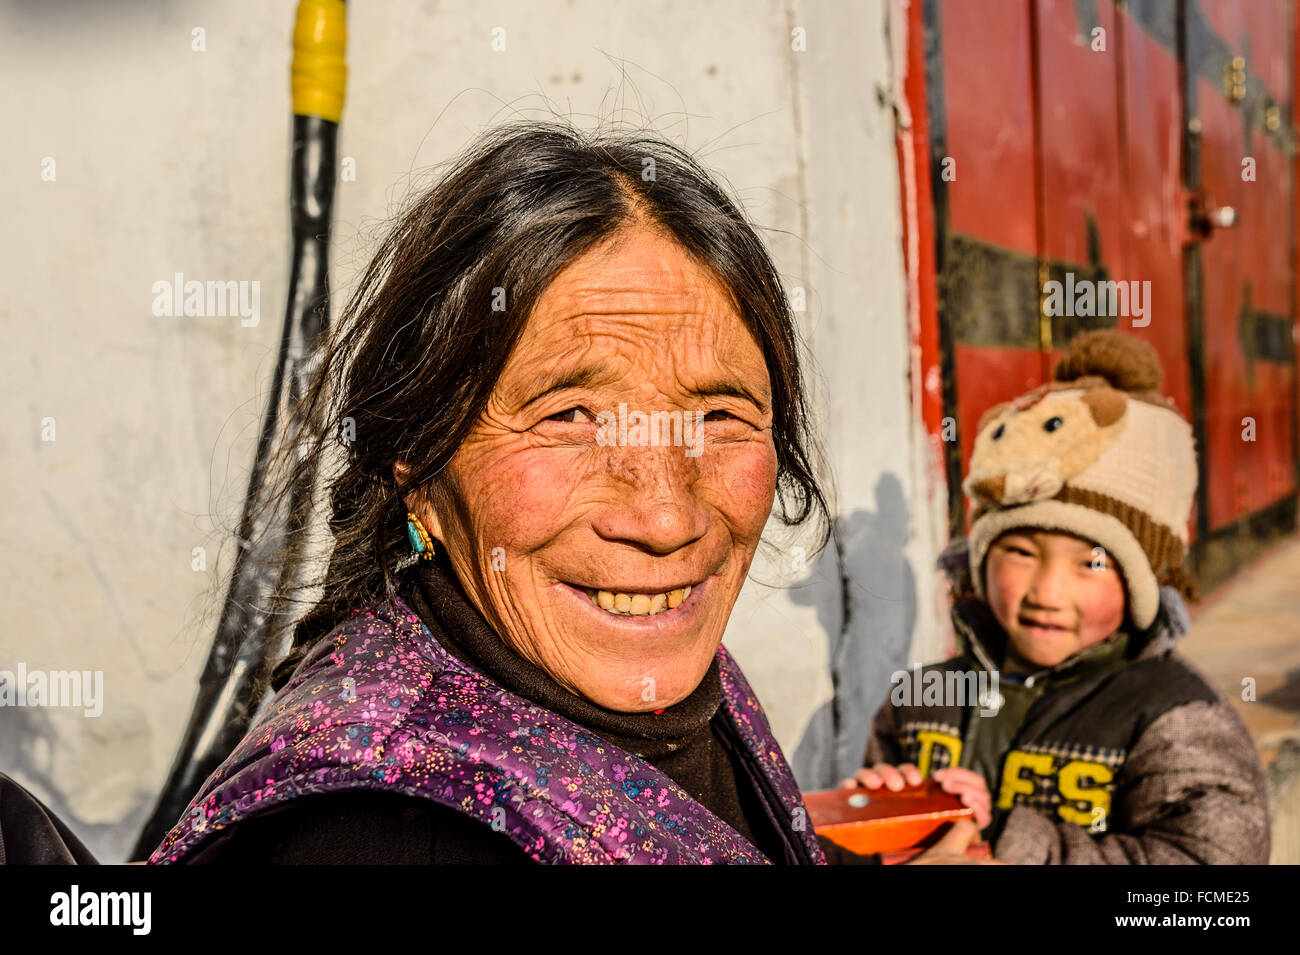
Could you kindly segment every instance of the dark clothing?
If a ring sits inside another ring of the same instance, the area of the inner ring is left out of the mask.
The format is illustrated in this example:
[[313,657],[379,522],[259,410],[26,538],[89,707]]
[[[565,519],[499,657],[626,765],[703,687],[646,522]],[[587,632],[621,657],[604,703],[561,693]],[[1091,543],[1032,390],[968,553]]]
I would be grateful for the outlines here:
[[[700,684],[687,698],[656,713],[632,714],[609,711],[573,694],[519,655],[495,634],[460,590],[451,572],[431,573],[423,561],[414,581],[402,594],[416,611],[450,654],[480,670],[507,689],[598,733],[602,738],[654,765],[776,863],[783,859],[782,839],[749,783],[739,760],[721,737],[715,721],[723,696],[716,657]],[[195,855],[192,861],[240,864],[273,863],[515,864],[533,862],[522,849],[505,836],[453,809],[419,797],[364,791],[312,796],[297,804],[239,823]],[[820,839],[829,863],[871,863],[879,858],[858,856]]]
[[1260,864],[1268,861],[1270,838],[1265,779],[1251,739],[1227,698],[1173,647],[1189,626],[1179,593],[1165,586],[1157,619],[1147,631],[1117,634],[1051,668],[1016,676],[998,673],[1008,637],[986,603],[970,596],[957,602],[952,615],[964,652],[952,660],[922,668],[923,677],[942,676],[942,686],[979,688],[980,700],[910,699],[898,687],[876,716],[864,763],[916,763],[924,776],[949,765],[969,768],[984,777],[993,800],[993,820],[984,833],[997,858],[1022,864]]
[[[1032,674],[1000,672],[998,709],[995,714],[983,715],[970,727],[979,731],[967,733],[969,752],[961,765],[971,768],[993,784],[1000,778],[1006,755],[1014,748],[1032,710],[1043,710],[1042,700],[1084,680],[1094,680],[1128,663],[1129,634],[1121,630],[1102,642],[1084,650],[1058,665]],[[971,633],[985,635],[992,645],[993,659],[1002,660],[1006,650],[998,641],[1005,638],[1002,628],[985,603],[973,599],[958,606],[958,619],[972,622]],[[997,833],[1004,812],[995,803],[993,833]],[[969,651],[978,655],[982,649],[977,645]],[[970,641],[964,638],[965,646],[970,647]],[[1116,739],[1116,745],[1127,741]]]
[[59,818],[34,796],[6,775],[0,772],[0,865],[48,865],[65,864],[98,865],[97,861],[90,852]]
[[293,803],[288,808],[241,822],[232,827],[230,837],[196,853],[188,863],[232,864],[533,864],[532,860],[507,837],[454,810],[422,798],[375,791],[355,791],[312,796]]

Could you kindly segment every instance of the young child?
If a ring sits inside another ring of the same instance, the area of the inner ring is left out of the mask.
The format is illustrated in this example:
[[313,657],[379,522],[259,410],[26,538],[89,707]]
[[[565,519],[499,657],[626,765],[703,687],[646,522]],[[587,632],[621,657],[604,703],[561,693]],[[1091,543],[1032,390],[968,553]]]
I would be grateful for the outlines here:
[[930,776],[971,806],[996,858],[1023,864],[1268,863],[1270,840],[1265,777],[1251,739],[1225,696],[1173,647],[1189,627],[1182,596],[1195,597],[1195,585],[1183,566],[1197,471],[1192,429],[1160,391],[1161,368],[1153,348],[1133,337],[1102,330],[1078,336],[1051,383],[990,411],[980,423],[965,489],[974,506],[969,536],[944,552],[954,585],[953,620],[963,653],[922,671],[938,671],[948,687],[983,686],[982,699],[909,699],[892,692],[873,722],[863,769],[842,785],[897,788]]

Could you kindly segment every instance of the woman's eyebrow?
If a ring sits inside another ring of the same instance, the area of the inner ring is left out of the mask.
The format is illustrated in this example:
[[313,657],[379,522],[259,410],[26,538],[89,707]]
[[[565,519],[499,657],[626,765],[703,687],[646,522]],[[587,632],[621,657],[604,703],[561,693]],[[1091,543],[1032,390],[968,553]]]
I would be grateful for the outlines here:
[[589,364],[566,370],[549,372],[540,376],[522,390],[523,400],[521,410],[539,402],[553,393],[572,388],[586,388],[612,380],[615,376],[600,365]]
[[[540,376],[522,394],[535,396],[525,400],[519,410],[525,409],[556,392],[572,388],[585,388],[616,380],[618,376],[611,374],[605,366],[590,364],[562,371],[553,371]],[[688,394],[702,397],[729,396],[750,402],[762,411],[767,412],[767,402],[757,396],[741,382],[728,379],[710,379],[701,382],[694,388],[688,390]]]

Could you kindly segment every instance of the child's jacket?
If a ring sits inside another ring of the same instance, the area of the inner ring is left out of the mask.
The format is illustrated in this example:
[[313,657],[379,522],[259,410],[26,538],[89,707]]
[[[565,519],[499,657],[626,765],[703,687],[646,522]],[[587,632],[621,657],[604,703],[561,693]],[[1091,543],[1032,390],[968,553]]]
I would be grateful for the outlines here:
[[[1049,669],[1017,679],[1003,674],[995,684],[990,676],[1002,660],[1007,635],[985,603],[971,596],[956,602],[952,616],[964,652],[956,658],[922,668],[920,678],[896,686],[874,720],[865,758],[865,765],[915,763],[924,775],[954,764],[983,774],[993,800],[993,821],[985,831],[997,858],[1024,864],[1265,864],[1269,859],[1270,837],[1265,776],[1250,736],[1226,698],[1174,646],[1188,628],[1186,611],[1178,591],[1165,587],[1157,620],[1147,632],[1117,635]],[[956,694],[971,687],[985,689],[981,700]],[[938,694],[940,676],[949,687],[946,697]],[[934,693],[914,692],[927,684]]]

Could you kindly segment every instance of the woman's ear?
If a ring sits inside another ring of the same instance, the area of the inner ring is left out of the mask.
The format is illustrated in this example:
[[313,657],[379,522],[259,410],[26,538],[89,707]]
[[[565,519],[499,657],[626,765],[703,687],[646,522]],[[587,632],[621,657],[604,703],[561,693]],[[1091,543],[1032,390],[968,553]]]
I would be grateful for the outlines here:
[[446,540],[437,508],[434,503],[438,496],[435,482],[425,488],[419,489],[403,494],[401,489],[406,485],[411,470],[409,465],[401,460],[395,460],[393,466],[393,474],[398,486],[399,493],[407,510],[419,516],[429,534],[437,541],[442,542]]
[[406,483],[410,472],[410,467],[406,462],[399,460],[395,460],[392,467],[392,472],[398,488],[398,491],[408,509],[412,509],[412,505],[416,503],[413,495],[404,494],[402,490]]

